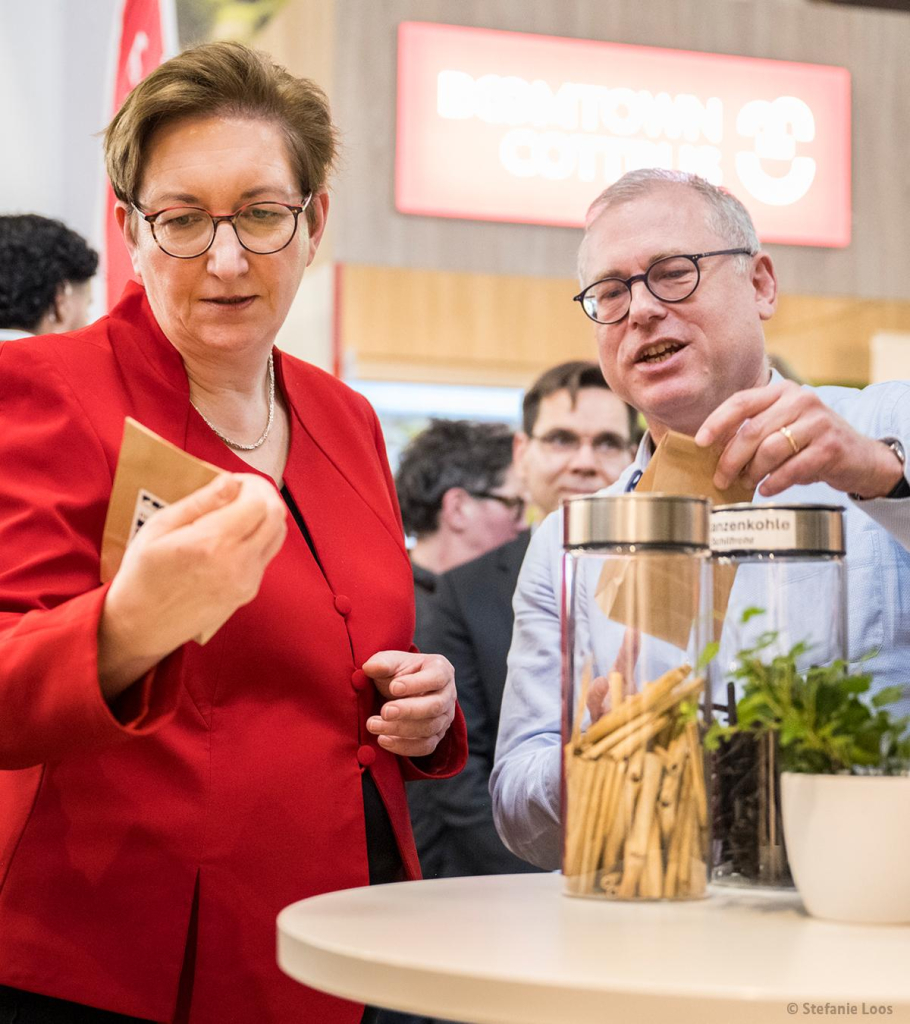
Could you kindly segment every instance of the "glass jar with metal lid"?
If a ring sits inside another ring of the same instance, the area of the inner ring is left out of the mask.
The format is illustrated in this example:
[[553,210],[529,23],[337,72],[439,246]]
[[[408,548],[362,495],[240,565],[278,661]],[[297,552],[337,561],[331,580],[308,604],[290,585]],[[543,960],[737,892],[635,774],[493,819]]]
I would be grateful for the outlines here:
[[620,899],[686,899],[705,895],[708,821],[699,707],[706,693],[697,666],[711,629],[712,601],[708,500],[702,498],[659,494],[629,494],[618,496],[583,496],[564,503],[563,630],[563,872],[568,895]]
[[[840,506],[773,504],[716,506],[710,515],[717,618],[714,632],[720,648],[711,669],[716,713],[721,723],[735,722],[743,686],[759,673],[794,672],[801,675],[818,666],[845,659],[847,644],[845,555],[843,510]],[[783,836],[780,811],[780,772],[776,738],[772,733],[754,735],[742,732],[723,742],[710,759],[712,790],[712,880],[723,884],[792,887]]]

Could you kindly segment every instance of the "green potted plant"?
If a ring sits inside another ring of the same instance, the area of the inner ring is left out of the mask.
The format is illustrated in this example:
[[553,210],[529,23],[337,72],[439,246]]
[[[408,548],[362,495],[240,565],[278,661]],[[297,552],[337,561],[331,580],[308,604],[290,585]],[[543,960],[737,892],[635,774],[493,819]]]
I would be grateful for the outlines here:
[[[893,717],[886,707],[903,697],[902,687],[887,687],[870,698],[871,674],[852,671],[845,661],[805,668],[807,647],[799,643],[783,654],[767,656],[778,636],[768,631],[751,647],[739,652],[732,675],[741,692],[730,723],[713,722],[706,736],[706,747],[713,752],[739,737],[772,741],[779,767],[783,830],[790,870],[807,910],[817,917],[867,923],[910,923],[910,873],[906,868],[906,852],[910,845],[910,737],[906,736],[910,717]],[[745,615],[760,614],[752,608]]]

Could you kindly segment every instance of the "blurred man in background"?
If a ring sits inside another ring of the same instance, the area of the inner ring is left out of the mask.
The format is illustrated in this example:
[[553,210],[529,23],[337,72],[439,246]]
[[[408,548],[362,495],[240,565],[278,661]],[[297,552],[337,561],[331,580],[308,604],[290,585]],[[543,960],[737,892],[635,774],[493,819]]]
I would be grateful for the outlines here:
[[97,271],[98,255],[81,236],[58,221],[36,215],[2,215],[0,219],[0,341],[27,336],[76,330],[88,324],[91,299],[91,280]]
[[513,464],[513,433],[504,424],[436,419],[410,442],[402,453],[395,481],[406,535],[416,538],[410,553],[414,577],[417,623],[414,642],[426,651],[424,635],[438,575],[515,538],[524,528],[525,501]]
[[572,361],[553,367],[540,376],[526,393],[523,402],[523,429],[515,435],[515,461],[519,476],[541,518],[558,508],[561,500],[581,494],[593,493],[612,483],[631,460],[639,434],[636,411],[611,392],[596,362]]
[[[491,771],[513,622],[512,596],[531,533],[526,531],[517,538],[441,576],[437,581],[434,609],[423,634],[427,649],[444,654],[455,666],[459,698],[468,726],[469,760],[461,775],[429,787],[416,782],[407,786],[414,830],[425,877],[504,873],[535,870],[505,849],[494,828],[488,785]],[[557,510],[561,499],[594,492],[611,484],[631,461],[637,436],[637,413],[609,390],[597,363],[576,361],[562,364],[545,372],[529,389],[523,401],[523,429],[515,437],[515,469],[540,515]]]

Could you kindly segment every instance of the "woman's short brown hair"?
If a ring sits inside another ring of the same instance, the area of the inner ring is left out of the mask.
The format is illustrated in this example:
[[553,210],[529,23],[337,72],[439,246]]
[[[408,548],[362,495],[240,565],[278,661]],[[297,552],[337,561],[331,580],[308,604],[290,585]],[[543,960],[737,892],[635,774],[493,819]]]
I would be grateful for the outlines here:
[[[136,206],[150,137],[160,127],[186,117],[228,115],[273,122],[284,132],[293,166],[303,195],[323,189],[336,154],[336,136],[325,92],[311,80],[292,76],[286,69],[274,63],[268,55],[235,42],[217,42],[197,46],[170,59],[151,72],[130,93],[104,133],[106,167],[115,195],[122,201]],[[312,227],[314,211],[312,203],[307,212]]]

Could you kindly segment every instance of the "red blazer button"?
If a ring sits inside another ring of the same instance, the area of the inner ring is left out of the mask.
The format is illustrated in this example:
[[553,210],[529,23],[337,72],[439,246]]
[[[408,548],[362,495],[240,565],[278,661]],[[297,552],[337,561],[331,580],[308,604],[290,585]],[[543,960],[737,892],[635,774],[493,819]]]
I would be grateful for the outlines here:
[[346,616],[352,611],[352,605],[350,600],[347,596],[341,595],[337,595],[334,600],[335,607],[339,614]]
[[368,678],[364,672],[360,669],[358,669],[353,672],[351,679],[352,685],[355,690],[361,691],[367,686]]
[[367,745],[361,745],[357,751],[357,758],[359,763],[365,767],[371,765],[375,761],[376,755],[375,749]]

